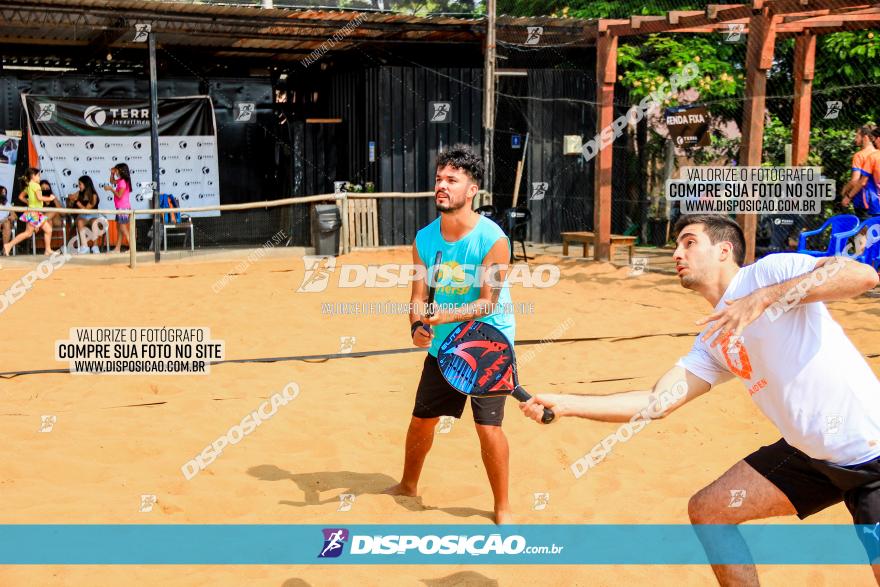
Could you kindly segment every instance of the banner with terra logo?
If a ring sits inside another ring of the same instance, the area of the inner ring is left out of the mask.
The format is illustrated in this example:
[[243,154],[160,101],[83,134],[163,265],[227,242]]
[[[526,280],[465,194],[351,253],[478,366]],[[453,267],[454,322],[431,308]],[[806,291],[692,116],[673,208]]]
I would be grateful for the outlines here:
[[[42,171],[42,178],[51,182],[56,196],[63,198],[78,189],[77,181],[80,176],[91,176],[100,197],[99,209],[114,209],[113,194],[101,188],[109,181],[111,167],[118,163],[125,163],[130,167],[132,183],[131,205],[135,209],[151,208],[152,192],[148,184],[152,181],[150,118],[149,100],[136,99],[63,98],[24,94],[22,98],[27,119],[28,128],[38,156],[36,164]],[[208,96],[159,98],[159,122],[160,192],[174,195],[182,207],[220,205],[216,123],[212,102]],[[192,216],[219,216],[219,211],[192,213]]]

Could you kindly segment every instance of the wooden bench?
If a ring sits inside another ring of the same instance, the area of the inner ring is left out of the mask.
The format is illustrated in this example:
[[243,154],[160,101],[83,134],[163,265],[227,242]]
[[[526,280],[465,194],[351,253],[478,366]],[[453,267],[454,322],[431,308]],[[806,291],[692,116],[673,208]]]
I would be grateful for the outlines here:
[[[588,246],[592,243],[595,247],[595,240],[596,236],[594,232],[580,231],[578,232],[562,232],[563,246],[563,255],[568,255],[569,251],[569,244],[574,243],[581,243],[583,246],[583,256],[587,258],[588,252]],[[610,260],[614,261],[615,251],[618,247],[627,249],[628,255],[627,263],[631,262],[634,252],[635,242],[637,237],[633,236],[615,235],[611,235],[611,240],[609,254]]]

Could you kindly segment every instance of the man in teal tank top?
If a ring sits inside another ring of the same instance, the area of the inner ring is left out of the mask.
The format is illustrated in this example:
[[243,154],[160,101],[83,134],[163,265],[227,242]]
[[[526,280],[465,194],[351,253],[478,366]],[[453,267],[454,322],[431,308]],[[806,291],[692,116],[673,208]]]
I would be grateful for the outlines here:
[[[438,348],[444,339],[459,323],[475,319],[497,326],[513,343],[515,331],[514,315],[509,310],[512,304],[505,277],[510,257],[509,241],[498,225],[473,211],[472,204],[483,176],[484,162],[466,145],[455,145],[438,155],[435,185],[435,204],[440,216],[418,232],[413,248],[413,263],[425,267],[428,279],[437,274],[435,303],[439,309],[431,318],[425,317],[428,285],[425,280],[413,282],[410,319],[412,340],[415,346],[428,349],[407,434],[404,470],[401,482],[385,491],[390,494],[416,496],[419,477],[426,457],[432,445],[435,426],[441,416],[461,417],[468,397],[451,387],[441,375],[437,360]],[[481,447],[482,458],[494,497],[495,522],[500,524],[511,522],[508,497],[509,454],[507,440],[501,428],[504,412],[505,396],[490,398],[471,398],[471,406]],[[440,268],[432,267],[438,250],[443,254]]]

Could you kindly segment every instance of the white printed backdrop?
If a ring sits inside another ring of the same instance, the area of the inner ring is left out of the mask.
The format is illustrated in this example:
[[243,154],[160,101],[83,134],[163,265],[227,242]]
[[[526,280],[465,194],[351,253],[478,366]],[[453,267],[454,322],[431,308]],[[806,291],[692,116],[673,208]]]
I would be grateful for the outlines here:
[[[130,100],[63,99],[41,96],[23,96],[28,114],[28,119],[43,178],[51,182],[56,195],[64,197],[77,190],[77,180],[82,174],[91,177],[99,194],[101,209],[114,209],[113,195],[101,187],[109,182],[111,166],[123,162],[129,165],[133,185],[131,202],[134,209],[150,209],[152,193],[149,186],[152,177],[148,109],[146,103]],[[213,108],[208,97],[188,98],[162,99],[159,104],[160,122],[159,126],[160,192],[174,195],[182,208],[219,205],[218,153]],[[220,211],[190,213],[193,216],[220,216]]]
[[0,133],[0,186],[7,188],[8,200],[7,205],[15,205],[14,200],[16,195],[13,190],[15,186],[15,179],[14,174],[19,140]]

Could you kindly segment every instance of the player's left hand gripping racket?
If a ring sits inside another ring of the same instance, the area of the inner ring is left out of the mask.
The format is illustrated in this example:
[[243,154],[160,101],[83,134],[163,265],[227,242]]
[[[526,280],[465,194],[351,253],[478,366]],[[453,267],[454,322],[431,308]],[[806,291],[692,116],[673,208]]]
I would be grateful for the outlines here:
[[[460,324],[448,335],[441,345],[438,352],[438,362],[442,375],[453,388],[472,397],[489,397],[505,395],[511,395],[520,402],[528,401],[532,396],[519,384],[514,351],[510,342],[502,332],[490,324],[478,321],[471,321]],[[551,409],[545,407],[542,422],[547,425],[555,419],[555,415]]]

